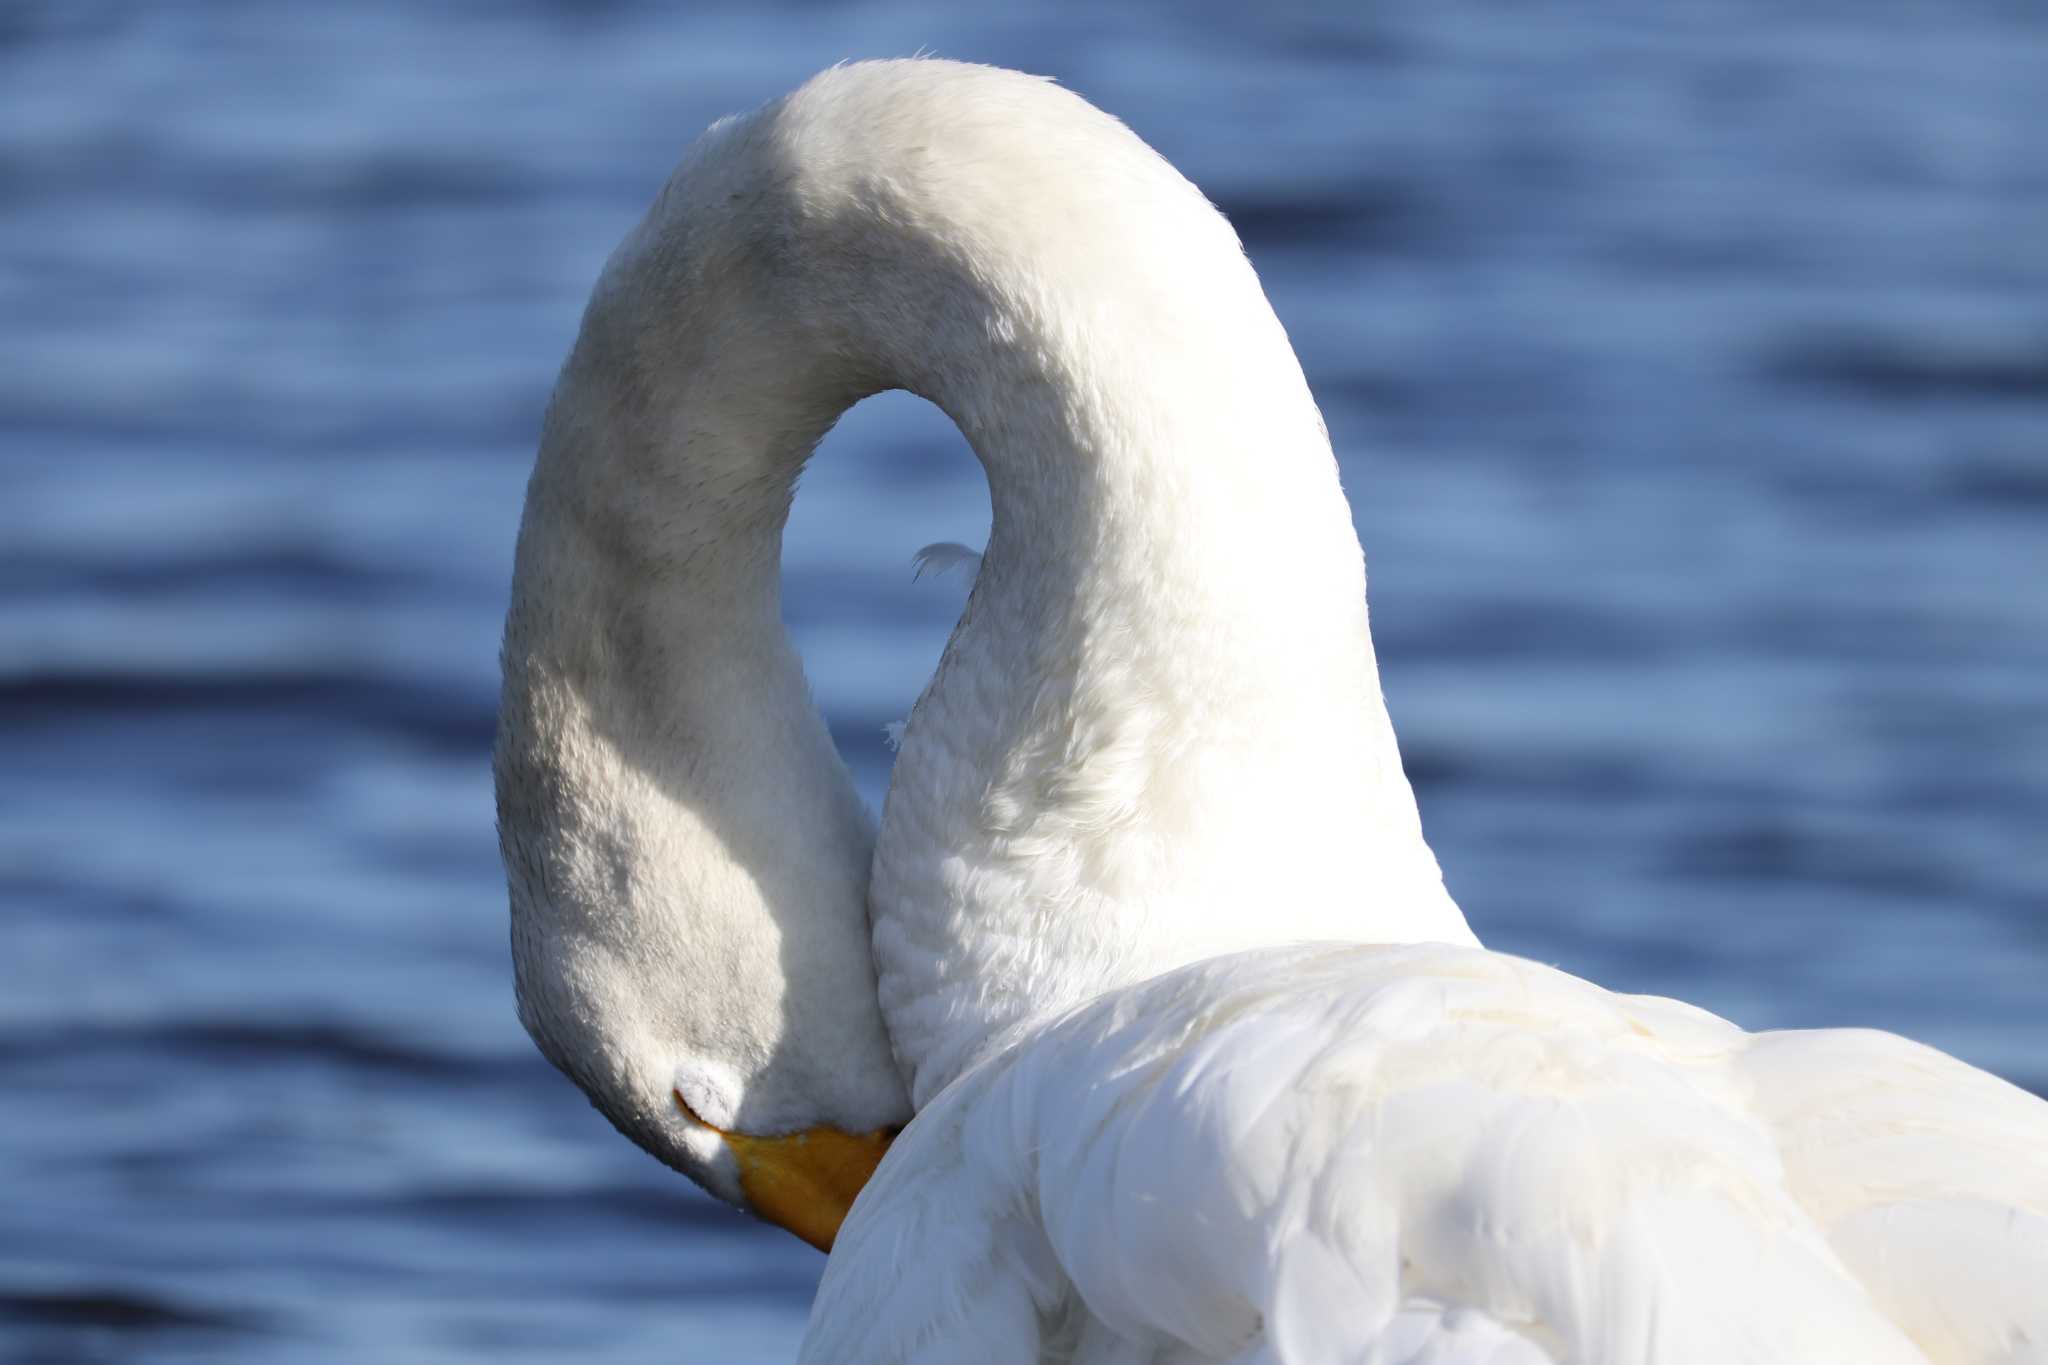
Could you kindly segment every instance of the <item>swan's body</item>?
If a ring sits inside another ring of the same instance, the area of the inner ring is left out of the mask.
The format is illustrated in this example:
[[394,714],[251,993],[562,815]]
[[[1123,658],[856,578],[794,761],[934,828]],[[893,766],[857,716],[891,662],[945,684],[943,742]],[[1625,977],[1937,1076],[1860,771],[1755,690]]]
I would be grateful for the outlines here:
[[1456,1365],[2023,1362],[2048,1361],[2048,1115],[2039,1099],[1939,1053],[1885,1033],[1839,1030],[1753,1035],[1677,1001],[1615,995],[1554,970],[1498,953],[1444,946],[1309,945],[1219,958],[1113,993],[1021,1037],[921,1110],[846,1221],[813,1312],[805,1362],[1357,1362]]
[[[1478,949],[1425,844],[1377,685],[1360,554],[1322,425],[1285,337],[1227,225],[1177,173],[1116,122],[1044,82],[985,69],[917,61],[846,67],[704,137],[606,268],[551,407],[520,541],[497,768],[523,1019],[544,1049],[635,1139],[719,1193],[829,1243],[838,1213],[810,1221],[801,1207],[867,1172],[853,1157],[819,1177],[816,1157],[926,1107],[857,1209],[815,1318],[815,1359],[1273,1359],[1408,1359],[1388,1343],[1419,1331],[1445,1363],[1476,1341],[1591,1360],[1693,1359],[1681,1309],[1709,1302],[1739,1240],[1765,1238],[1863,1316],[1812,1297],[1797,1330],[1737,1359],[1904,1358],[1906,1324],[1863,1286],[1921,1254],[1887,1231],[1875,1272],[1842,1248],[1887,1186],[1882,1152],[1863,1194],[1795,1176],[1814,1128],[1773,1099],[1826,1078],[1846,1041],[1762,1045],[1682,1007],[1629,1001]],[[920,392],[960,424],[989,474],[994,525],[968,608],[908,726],[870,868],[868,829],[777,619],[779,534],[801,463],[847,405],[888,386]],[[1922,1089],[1909,1053],[1878,1051],[1874,1067],[1945,1130],[1901,1159],[1929,1245],[1990,1246],[1981,1219],[2003,1213],[2011,1263],[2048,1285],[2042,1170],[2048,1107],[1943,1058]],[[2008,1350],[1934,1359],[2029,1360],[2046,1347],[1987,1266],[1926,1310]],[[1313,939],[1453,946],[1281,952]],[[1756,1058],[1791,1056],[1789,1079],[1759,1083]],[[1687,1250],[1707,1226],[1729,1243]]]

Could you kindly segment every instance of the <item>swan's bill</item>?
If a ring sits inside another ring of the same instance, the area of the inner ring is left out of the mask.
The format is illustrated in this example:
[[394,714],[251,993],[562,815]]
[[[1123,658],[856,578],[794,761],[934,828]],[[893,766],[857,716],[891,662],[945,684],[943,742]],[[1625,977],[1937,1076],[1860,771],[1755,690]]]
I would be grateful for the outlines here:
[[835,1128],[817,1127],[790,1134],[762,1137],[727,1131],[702,1120],[679,1094],[672,1092],[675,1104],[690,1121],[718,1134],[733,1154],[739,1168],[741,1189],[752,1211],[761,1218],[788,1231],[822,1251],[829,1252],[848,1212],[897,1134],[894,1128],[854,1135]]

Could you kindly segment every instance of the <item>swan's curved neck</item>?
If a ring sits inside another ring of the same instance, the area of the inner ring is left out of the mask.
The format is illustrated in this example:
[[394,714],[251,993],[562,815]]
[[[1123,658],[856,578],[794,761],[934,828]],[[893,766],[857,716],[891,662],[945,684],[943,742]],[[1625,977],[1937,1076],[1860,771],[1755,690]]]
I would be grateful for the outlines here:
[[[1296,938],[1471,939],[1423,841],[1382,703],[1365,613],[1363,565],[1323,426],[1288,343],[1229,227],[1187,182],[1120,125],[1053,87],[1019,78],[1004,100],[948,105],[929,76],[892,95],[827,74],[785,103],[710,134],[608,269],[564,378],[556,419],[577,425],[574,455],[540,471],[608,542],[617,571],[587,614],[629,632],[622,663],[670,708],[699,707],[701,725],[749,725],[749,669],[793,670],[777,619],[776,568],[782,522],[801,463],[846,405],[886,387],[918,392],[955,419],[987,470],[994,522],[972,601],[907,732],[885,813],[869,896],[882,1005],[899,1060],[921,1102],[1005,1025],[1210,953]],[[676,696],[701,677],[726,678],[728,691]]]

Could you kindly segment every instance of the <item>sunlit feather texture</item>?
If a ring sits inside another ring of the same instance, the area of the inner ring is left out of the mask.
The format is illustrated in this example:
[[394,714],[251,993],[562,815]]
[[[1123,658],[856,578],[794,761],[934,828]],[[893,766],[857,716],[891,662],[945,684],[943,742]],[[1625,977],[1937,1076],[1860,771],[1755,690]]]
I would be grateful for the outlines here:
[[905,1133],[847,1222],[814,1311],[805,1361],[1187,1361],[1674,1365],[1749,1362],[2042,1362],[2048,1352],[2048,1105],[1984,1073],[1895,1036],[1857,1030],[1758,1034],[1672,1000],[1616,995],[1537,963],[1471,948],[1317,946],[1234,954],[1110,995],[1028,1036],[945,1091]]

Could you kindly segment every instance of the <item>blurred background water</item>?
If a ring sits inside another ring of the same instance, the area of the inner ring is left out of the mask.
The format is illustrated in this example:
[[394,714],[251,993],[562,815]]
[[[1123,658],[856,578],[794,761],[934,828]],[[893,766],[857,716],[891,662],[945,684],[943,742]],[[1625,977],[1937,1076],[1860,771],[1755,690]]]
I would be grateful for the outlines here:
[[[928,50],[1051,73],[1130,123],[1207,190],[1237,224],[1321,396],[1368,550],[1385,681],[1434,846],[1483,937],[1618,987],[1682,995],[1756,1027],[1865,1022],[1911,1033],[2040,1090],[2048,1075],[2048,9],[2011,4],[1684,4],[1633,18],[1618,7],[1202,5],[758,5],[708,15],[652,4],[10,3],[0,14],[0,1202],[0,1358],[29,1361],[783,1360],[792,1353],[822,1258],[712,1205],[614,1134],[533,1052],[514,1021],[487,769],[509,556],[539,413],[597,267],[697,130],[842,58]],[[910,582],[912,549],[986,532],[981,475],[937,412],[898,395],[858,408],[811,468],[788,541],[788,613],[835,731],[877,804],[890,763],[880,729],[907,710],[941,647],[964,586]]]

